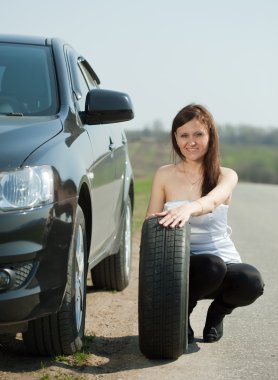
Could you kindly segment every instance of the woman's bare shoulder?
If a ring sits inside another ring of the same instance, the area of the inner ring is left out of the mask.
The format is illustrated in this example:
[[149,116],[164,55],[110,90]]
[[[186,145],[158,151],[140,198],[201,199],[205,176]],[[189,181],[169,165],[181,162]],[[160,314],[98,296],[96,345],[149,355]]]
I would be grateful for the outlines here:
[[159,167],[156,173],[158,175],[165,176],[163,175],[168,175],[172,173],[176,170],[176,165],[174,164],[170,164],[166,165]]
[[220,167],[221,173],[221,174],[226,175],[237,175],[236,171],[233,169],[226,167]]
[[230,168],[224,167],[220,167],[221,176],[225,178],[227,178],[232,179],[232,180],[237,182],[238,180],[238,176],[235,170],[234,170]]
[[160,169],[157,170],[162,171],[170,171],[175,170],[176,166],[175,164],[166,164],[168,165],[164,165],[158,168]]

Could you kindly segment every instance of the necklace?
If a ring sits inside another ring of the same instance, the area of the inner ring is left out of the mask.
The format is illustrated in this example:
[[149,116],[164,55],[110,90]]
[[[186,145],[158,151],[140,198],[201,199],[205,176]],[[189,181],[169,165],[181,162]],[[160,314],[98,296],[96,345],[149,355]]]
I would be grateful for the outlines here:
[[183,164],[183,171],[185,176],[187,180],[190,184],[190,191],[192,191],[194,186],[201,181],[202,177],[201,175],[197,180],[196,180],[192,182],[190,178],[186,172],[184,166],[184,162]]

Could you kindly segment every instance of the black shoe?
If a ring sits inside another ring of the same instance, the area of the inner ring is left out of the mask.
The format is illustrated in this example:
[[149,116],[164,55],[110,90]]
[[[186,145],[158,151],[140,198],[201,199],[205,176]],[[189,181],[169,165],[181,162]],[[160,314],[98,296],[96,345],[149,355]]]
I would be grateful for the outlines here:
[[223,335],[223,320],[225,316],[226,315],[231,313],[233,309],[234,308],[227,305],[220,304],[215,301],[213,301],[208,309],[205,325],[203,332],[203,338],[205,342],[212,343],[217,341],[221,339]]
[[188,323],[188,344],[190,344],[194,342],[194,332],[191,326],[189,320]]
[[212,326],[205,326],[204,330],[203,331],[203,336],[204,342],[211,343],[215,342],[221,339],[223,335],[223,319],[218,325]]

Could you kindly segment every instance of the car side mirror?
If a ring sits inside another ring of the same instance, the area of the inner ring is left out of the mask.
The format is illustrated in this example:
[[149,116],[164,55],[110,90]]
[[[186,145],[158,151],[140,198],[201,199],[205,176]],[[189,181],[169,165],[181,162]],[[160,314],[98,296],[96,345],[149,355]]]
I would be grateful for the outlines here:
[[89,91],[86,97],[85,111],[82,116],[84,117],[84,122],[91,125],[100,124],[104,124],[120,122],[126,121],[130,120],[134,118],[134,113],[132,105],[130,98],[127,94],[119,92],[108,90],[98,89],[94,89]]

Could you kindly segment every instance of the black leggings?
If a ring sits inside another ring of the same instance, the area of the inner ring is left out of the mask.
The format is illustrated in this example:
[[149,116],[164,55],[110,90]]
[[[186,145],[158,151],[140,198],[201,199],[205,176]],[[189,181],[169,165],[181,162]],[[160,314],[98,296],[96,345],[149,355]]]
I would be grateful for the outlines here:
[[264,284],[260,274],[256,268],[248,264],[243,263],[225,264],[223,260],[217,256],[209,254],[201,254],[197,255],[191,255],[190,260],[189,298],[189,314],[196,305],[198,300],[205,299],[213,299],[215,304],[223,310],[223,313],[228,314],[235,308],[241,306],[245,306],[253,303],[257,298],[263,294]]

